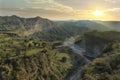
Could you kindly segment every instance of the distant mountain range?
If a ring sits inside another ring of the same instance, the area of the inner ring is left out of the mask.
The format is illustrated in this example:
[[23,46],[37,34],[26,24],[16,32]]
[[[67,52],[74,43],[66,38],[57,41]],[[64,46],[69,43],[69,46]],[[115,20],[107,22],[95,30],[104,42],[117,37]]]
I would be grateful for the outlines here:
[[120,21],[96,21],[92,20],[94,21],[90,20],[79,20],[75,21],[59,21],[57,22],[63,25],[67,25],[65,26],[69,25],[82,27],[86,27],[93,30],[106,31],[115,31],[113,30],[118,31],[120,31],[120,27],[119,24],[120,26]]
[[15,15],[11,16],[1,16],[0,19],[0,32],[5,33],[14,33],[19,35],[20,36],[31,36],[37,38],[35,37],[40,37],[51,40],[52,39],[49,39],[54,37],[57,41],[57,39],[61,39],[61,35],[63,38],[63,39],[67,37],[74,36],[72,35],[77,35],[89,30],[93,30],[106,31],[120,31],[120,22],[118,21],[94,21],[86,20],[70,21],[53,21],[43,18],[39,17],[29,18],[22,18]]

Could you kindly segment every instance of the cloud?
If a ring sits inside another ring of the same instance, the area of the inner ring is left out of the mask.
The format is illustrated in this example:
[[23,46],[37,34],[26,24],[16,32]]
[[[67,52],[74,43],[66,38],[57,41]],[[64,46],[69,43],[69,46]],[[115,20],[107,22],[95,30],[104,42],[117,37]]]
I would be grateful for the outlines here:
[[0,15],[12,15],[14,14],[19,15],[25,17],[30,17],[39,16],[48,18],[53,19],[53,18],[60,19],[93,19],[93,17],[91,13],[96,9],[103,11],[104,11],[106,16],[109,15],[113,16],[117,16],[116,19],[118,19],[120,15],[119,16],[120,10],[120,0],[93,0],[95,1],[91,0],[0,0],[1,1],[0,4]]
[[108,9],[104,11],[106,12],[116,12],[120,11],[120,8],[111,8],[113,9]]
[[66,18],[66,19],[70,17],[71,15],[72,14],[62,13],[64,12],[59,12],[54,10],[50,10],[38,9],[24,8],[0,8],[0,15],[2,16],[6,15],[10,16],[11,15],[15,15],[23,17],[34,17],[39,16],[44,18],[55,19],[55,20],[58,19],[62,19]]
[[66,17],[66,18],[71,16],[72,15],[74,11],[73,8],[59,3],[54,0],[24,0],[25,5],[24,6],[16,7],[4,7],[4,6],[0,8],[0,15],[16,15],[26,17],[33,17],[37,16],[46,17],[52,19],[58,18],[59,19],[61,18],[62,19]]
[[120,8],[111,8],[109,9],[104,10],[104,13],[105,15],[110,17],[112,21],[113,20],[120,20],[119,18],[120,16],[119,12],[120,14]]
[[27,2],[32,3],[50,3],[55,1],[53,0],[26,0]]
[[29,4],[30,6],[31,4],[31,8],[36,9],[42,9],[49,10],[53,10],[61,12],[69,12],[73,11],[73,8],[59,3],[54,0],[26,0]]
[[119,2],[119,0],[105,0],[106,2],[115,3]]

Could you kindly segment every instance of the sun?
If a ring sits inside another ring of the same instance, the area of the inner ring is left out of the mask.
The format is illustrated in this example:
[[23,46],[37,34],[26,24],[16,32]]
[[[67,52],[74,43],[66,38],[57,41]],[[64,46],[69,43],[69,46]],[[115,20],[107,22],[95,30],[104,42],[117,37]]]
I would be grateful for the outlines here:
[[97,10],[95,10],[92,14],[97,17],[102,16],[103,15],[103,11]]

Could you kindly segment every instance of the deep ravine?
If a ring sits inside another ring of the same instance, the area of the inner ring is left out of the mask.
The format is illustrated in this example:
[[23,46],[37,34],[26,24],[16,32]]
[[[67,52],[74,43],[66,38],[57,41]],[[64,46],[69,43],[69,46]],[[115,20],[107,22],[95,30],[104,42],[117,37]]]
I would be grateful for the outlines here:
[[[75,40],[72,36],[71,38],[67,39],[64,43],[64,46],[66,46],[70,48],[75,52],[73,53],[79,54],[79,56],[83,58],[85,61],[85,65],[87,65],[91,63],[92,62],[83,55],[83,53],[86,51],[78,46],[79,45],[74,44]],[[83,66],[80,66],[76,71],[76,72],[71,75],[73,76],[70,76],[66,79],[69,80],[79,80],[81,74],[83,69]]]

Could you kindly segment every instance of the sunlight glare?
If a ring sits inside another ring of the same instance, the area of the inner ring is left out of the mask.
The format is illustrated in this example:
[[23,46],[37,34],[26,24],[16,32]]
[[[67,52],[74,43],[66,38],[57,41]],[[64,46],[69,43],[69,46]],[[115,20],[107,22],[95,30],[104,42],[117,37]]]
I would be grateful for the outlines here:
[[102,16],[103,14],[103,12],[99,10],[95,10],[93,13],[93,15],[99,17],[97,16]]

